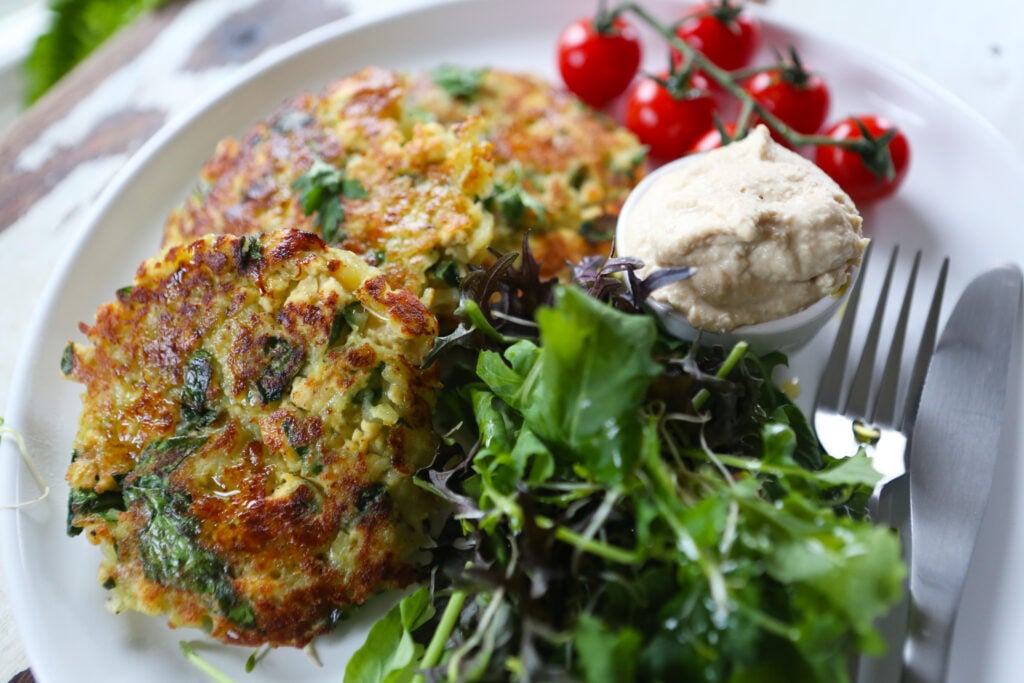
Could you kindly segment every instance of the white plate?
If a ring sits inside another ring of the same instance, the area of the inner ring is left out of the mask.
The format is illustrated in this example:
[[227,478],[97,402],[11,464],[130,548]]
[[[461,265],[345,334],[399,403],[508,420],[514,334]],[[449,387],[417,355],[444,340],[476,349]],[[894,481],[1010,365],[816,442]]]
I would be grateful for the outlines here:
[[[70,539],[64,535],[66,490],[63,478],[79,413],[78,387],[61,379],[58,368],[61,351],[81,320],[90,320],[95,308],[131,279],[137,263],[156,252],[163,217],[191,188],[198,169],[220,137],[241,132],[288,96],[371,63],[398,68],[426,68],[444,62],[531,69],[554,77],[553,48],[559,28],[594,9],[592,0],[479,0],[447,3],[382,20],[360,19],[329,25],[261,59],[239,82],[211,103],[158,134],[113,182],[58,268],[31,329],[13,383],[7,419],[21,430],[54,489],[46,503],[18,512],[0,512],[0,544],[9,591],[35,675],[41,683],[72,681],[182,681],[200,677],[179,653],[178,640],[200,637],[196,631],[170,631],[161,619],[132,614],[112,616],[103,609],[104,592],[94,578],[100,554],[82,538]],[[865,212],[867,230],[882,246],[896,242],[925,249],[928,282],[944,253],[953,256],[949,292],[955,297],[970,277],[997,263],[1024,255],[1020,216],[1024,215],[1024,169],[1003,138],[962,104],[916,75],[845,45],[774,25],[765,32],[769,46],[799,45],[806,61],[825,73],[835,89],[834,113],[879,112],[897,120],[912,142],[913,154],[909,179],[897,197]],[[1012,524],[1021,514],[1024,468],[1003,457],[970,582],[954,647],[952,680],[1017,683],[1024,666],[1024,581],[1024,524]],[[248,681],[340,681],[349,650],[358,644],[370,615],[365,614],[347,630],[320,643],[321,670],[296,651],[273,651],[252,674],[241,673],[248,649],[202,651],[230,675]],[[35,496],[35,487],[7,439],[0,453],[0,503]],[[821,337],[794,360],[795,370],[809,388],[828,346]],[[1013,420],[1006,450],[1014,453],[1024,421]],[[672,3],[652,2],[648,6],[667,17],[678,13]],[[663,65],[660,54],[649,54],[652,69]],[[1016,398],[1010,416],[1021,415]]]

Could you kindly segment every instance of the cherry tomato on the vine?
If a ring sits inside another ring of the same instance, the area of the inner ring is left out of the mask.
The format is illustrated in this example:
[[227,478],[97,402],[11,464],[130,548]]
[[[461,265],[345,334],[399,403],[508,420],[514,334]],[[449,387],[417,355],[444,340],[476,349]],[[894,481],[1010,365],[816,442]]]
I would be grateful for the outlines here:
[[652,77],[642,77],[631,91],[627,102],[625,117],[626,126],[637,135],[655,157],[672,158],[685,154],[696,140],[714,125],[715,101],[708,93],[708,80],[702,75],[694,72],[683,82],[671,84],[674,77],[663,73],[659,79],[671,82],[668,89]]
[[909,164],[910,150],[907,138],[887,119],[872,114],[842,119],[828,128],[823,135],[836,140],[853,140],[865,138],[863,132],[857,123],[858,119],[873,140],[880,140],[889,131],[894,131],[887,145],[879,145],[873,154],[869,155],[869,165],[857,152],[839,147],[822,145],[815,149],[815,163],[833,178],[855,202],[867,202],[883,198],[893,194],[905,178]]
[[[761,31],[759,22],[743,12],[742,8],[730,0],[717,0],[699,5],[687,13],[676,29],[676,35],[702,53],[717,66],[727,70],[739,69],[750,63],[759,46]],[[680,55],[674,51],[676,63],[680,62]]]
[[560,36],[558,43],[558,63],[563,80],[570,91],[591,106],[599,107],[624,92],[637,72],[641,58],[641,49],[639,35],[633,27],[621,18],[610,20],[600,17],[594,18],[582,18],[569,25]]
[[[691,153],[696,153],[707,152],[717,148],[721,147],[723,142],[722,133],[717,126],[711,128],[694,142],[689,151]],[[736,134],[737,123],[731,122],[722,126],[727,137],[731,139]]]
[[780,68],[756,74],[745,84],[744,89],[772,114],[798,133],[809,135],[819,131],[827,119],[830,103],[830,94],[827,84],[819,75],[801,70],[797,72],[786,68]]

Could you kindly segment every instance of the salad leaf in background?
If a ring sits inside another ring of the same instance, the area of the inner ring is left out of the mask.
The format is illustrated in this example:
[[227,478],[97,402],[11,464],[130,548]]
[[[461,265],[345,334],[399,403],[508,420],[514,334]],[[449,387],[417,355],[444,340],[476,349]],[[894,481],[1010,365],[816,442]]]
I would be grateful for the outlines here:
[[38,38],[24,65],[26,80],[25,104],[30,104],[38,99],[61,78],[119,29],[127,25],[143,13],[167,4],[170,0],[50,0],[51,20],[47,31]]

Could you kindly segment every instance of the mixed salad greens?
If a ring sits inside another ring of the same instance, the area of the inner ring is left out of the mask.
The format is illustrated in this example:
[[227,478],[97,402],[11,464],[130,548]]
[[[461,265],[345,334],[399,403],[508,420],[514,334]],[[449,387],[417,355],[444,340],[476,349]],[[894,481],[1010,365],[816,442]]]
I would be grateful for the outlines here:
[[904,572],[896,536],[862,518],[876,474],[864,453],[838,460],[823,452],[802,413],[769,381],[773,368],[787,361],[780,353],[756,357],[741,344],[730,350],[680,342],[663,334],[642,305],[652,288],[687,275],[686,270],[664,271],[643,282],[633,274],[639,264],[629,259],[588,259],[576,267],[571,285],[541,280],[528,248],[521,259],[506,254],[487,270],[473,270],[463,279],[458,328],[438,341],[432,360],[439,364],[446,386],[438,410],[438,428],[445,436],[432,466],[419,474],[419,482],[449,504],[454,513],[437,541],[429,584],[412,593],[375,625],[345,671],[345,683],[440,681],[730,682],[847,681],[847,656],[854,650],[875,654],[885,648],[872,623],[899,598]]

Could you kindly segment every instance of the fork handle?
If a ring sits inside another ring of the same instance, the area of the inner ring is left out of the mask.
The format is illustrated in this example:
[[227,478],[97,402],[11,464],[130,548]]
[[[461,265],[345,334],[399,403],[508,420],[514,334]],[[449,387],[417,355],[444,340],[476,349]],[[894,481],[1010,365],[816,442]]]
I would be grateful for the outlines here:
[[[903,647],[908,628],[909,586],[905,579],[902,599],[890,609],[888,613],[876,620],[875,625],[880,635],[889,646],[886,652],[876,657],[863,656],[858,660],[856,683],[899,683],[903,667]],[[909,492],[908,476],[904,475],[894,479],[882,487],[871,501],[872,520],[877,524],[896,529],[901,540],[901,555],[904,562],[908,562],[910,553]]]

